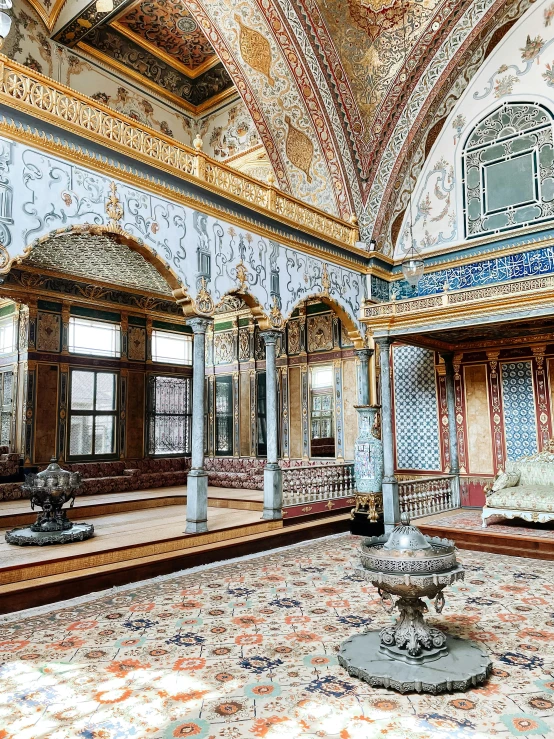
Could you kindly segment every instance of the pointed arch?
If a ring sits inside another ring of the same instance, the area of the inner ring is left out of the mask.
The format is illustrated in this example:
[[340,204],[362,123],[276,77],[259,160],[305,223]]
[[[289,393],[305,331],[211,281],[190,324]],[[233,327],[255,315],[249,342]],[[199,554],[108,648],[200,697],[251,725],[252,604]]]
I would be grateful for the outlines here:
[[310,300],[319,300],[333,310],[333,311],[339,318],[346,329],[349,339],[353,341],[355,349],[362,349],[366,346],[364,338],[360,329],[355,320],[340,303],[325,292],[316,292],[302,297],[291,309],[289,313],[285,318],[285,322],[288,322],[297,308],[302,304]]

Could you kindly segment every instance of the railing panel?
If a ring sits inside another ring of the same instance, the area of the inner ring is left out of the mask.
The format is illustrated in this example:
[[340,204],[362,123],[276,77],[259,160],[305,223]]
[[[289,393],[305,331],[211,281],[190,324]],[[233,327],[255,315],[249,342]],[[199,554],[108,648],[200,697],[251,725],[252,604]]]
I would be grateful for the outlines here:
[[433,477],[419,478],[399,482],[399,495],[401,512],[406,512],[412,518],[427,516],[454,509],[456,507],[453,501],[453,489],[452,482],[455,478],[451,475]]
[[353,495],[355,492],[354,463],[319,465],[283,469],[283,505],[288,506],[346,497]]

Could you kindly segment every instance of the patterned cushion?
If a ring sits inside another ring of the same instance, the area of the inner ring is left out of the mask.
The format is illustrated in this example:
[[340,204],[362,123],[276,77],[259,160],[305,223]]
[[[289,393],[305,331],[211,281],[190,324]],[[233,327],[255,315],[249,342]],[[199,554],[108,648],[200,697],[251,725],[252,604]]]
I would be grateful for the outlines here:
[[523,461],[519,463],[520,474],[521,472],[520,482],[522,486],[537,485],[549,485],[554,486],[554,464],[546,462]]
[[508,472],[504,472],[499,474],[494,483],[492,487],[492,491],[496,492],[505,488],[517,486],[519,482],[520,478],[520,472],[518,471]]
[[534,485],[529,487],[523,486],[505,488],[489,496],[487,500],[487,506],[493,508],[500,508],[535,511],[554,512],[554,488],[549,485]]

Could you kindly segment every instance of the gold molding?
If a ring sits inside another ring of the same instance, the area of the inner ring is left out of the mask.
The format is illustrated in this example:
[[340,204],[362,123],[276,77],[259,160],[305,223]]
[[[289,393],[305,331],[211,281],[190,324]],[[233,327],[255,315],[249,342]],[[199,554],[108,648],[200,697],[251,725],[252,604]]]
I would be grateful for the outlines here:
[[29,3],[42,20],[49,32],[51,32],[57,21],[62,9],[66,2],[66,0],[56,0],[52,8],[49,12],[41,5],[40,0],[28,0]]
[[[188,147],[57,82],[0,55],[0,101],[9,106],[77,134],[199,186],[213,193],[350,252],[367,258],[367,252],[354,246],[359,234],[355,225],[320,210]],[[171,187],[152,182],[144,176],[133,175],[135,184],[148,182],[147,189],[171,193],[171,199],[183,202],[205,213],[216,215],[265,237],[288,243],[298,250],[363,273],[367,269],[346,256],[332,254],[291,237],[285,237],[268,227],[256,226],[250,218],[241,218],[189,196],[177,195]],[[99,162],[89,153],[4,120],[0,124],[0,129],[8,136],[61,154],[70,160],[107,172],[123,181],[130,174],[105,162]]]
[[[219,63],[220,60],[215,52],[212,58],[208,59],[196,68],[192,69],[170,55],[162,49],[137,34],[121,23],[117,19],[108,25],[131,41],[158,58],[165,63],[181,72],[191,79],[195,79],[208,70]],[[126,7],[125,10],[127,12],[133,8]]]

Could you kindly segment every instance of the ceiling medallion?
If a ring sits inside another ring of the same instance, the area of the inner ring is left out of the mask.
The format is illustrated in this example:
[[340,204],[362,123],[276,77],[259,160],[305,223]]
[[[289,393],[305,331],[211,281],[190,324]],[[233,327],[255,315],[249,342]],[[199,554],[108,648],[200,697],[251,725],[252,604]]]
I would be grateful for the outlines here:
[[178,20],[176,25],[181,32],[185,34],[190,34],[194,32],[198,27],[197,23],[192,17],[188,16],[183,16]]

